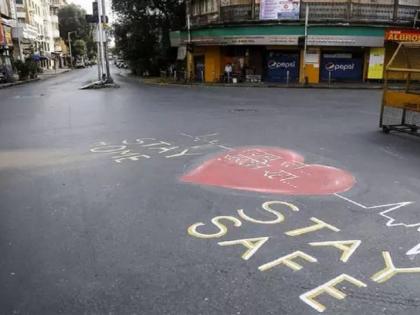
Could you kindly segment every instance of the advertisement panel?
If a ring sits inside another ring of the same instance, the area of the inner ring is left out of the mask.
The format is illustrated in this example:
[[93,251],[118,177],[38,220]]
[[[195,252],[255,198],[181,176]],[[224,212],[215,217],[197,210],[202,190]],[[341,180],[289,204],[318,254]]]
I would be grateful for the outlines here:
[[321,80],[326,81],[330,80],[347,81],[361,81],[363,72],[363,64],[361,58],[344,58],[339,56],[335,57],[326,55],[328,56],[323,56],[321,64]]
[[385,58],[385,48],[371,48],[370,50],[370,54],[368,72],[368,79],[383,79],[384,66]]
[[289,53],[273,52],[269,52],[267,58],[267,65],[266,63],[267,72],[266,79],[270,82],[296,82],[299,77],[299,53]]
[[260,0],[260,20],[299,20],[300,0]]

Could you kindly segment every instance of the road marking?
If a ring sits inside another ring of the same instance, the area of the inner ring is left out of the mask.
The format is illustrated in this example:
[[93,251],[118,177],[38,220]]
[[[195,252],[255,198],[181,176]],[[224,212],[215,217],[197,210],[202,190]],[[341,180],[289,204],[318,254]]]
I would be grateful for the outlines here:
[[340,259],[342,262],[346,263],[356,250],[361,244],[362,242],[359,240],[349,240],[345,241],[337,241],[317,242],[313,242],[308,244],[315,247],[324,246],[332,246],[342,251],[343,251],[342,255]]
[[326,293],[335,298],[339,300],[345,300],[346,294],[334,287],[338,284],[344,281],[349,282],[360,288],[361,287],[366,287],[368,286],[364,283],[346,274],[343,274],[339,276],[316,288],[308,292],[301,295],[300,299],[307,304],[319,312],[323,312],[327,309],[324,305],[315,300],[319,295]]
[[388,208],[378,214],[380,215],[388,220],[385,226],[392,227],[402,226],[408,228],[412,228],[416,227],[420,233],[420,223],[408,224],[399,222],[393,217],[389,214],[399,209],[415,203],[416,202],[403,202],[373,206],[366,206],[362,204],[343,196],[339,194],[334,194],[339,198],[359,207],[363,209],[369,210],[373,209]]
[[269,240],[269,237],[260,237],[258,238],[242,239],[238,240],[219,242],[218,245],[223,246],[242,245],[248,249],[241,257],[243,258],[241,259],[247,260],[251,258],[259,249],[266,242]]
[[314,217],[313,218],[312,216],[311,221],[316,223],[315,224],[310,226],[290,231],[289,231],[285,233],[286,235],[294,237],[313,232],[326,228],[335,232],[339,232],[341,230],[340,229],[321,220]]
[[383,283],[387,281],[397,274],[404,273],[420,273],[420,267],[410,268],[396,268],[392,260],[390,253],[386,251],[385,251],[383,252],[382,252],[385,263],[385,268],[382,270],[378,272],[371,277],[371,280],[376,282],[379,283]]
[[225,220],[230,221],[234,223],[234,226],[239,227],[243,224],[242,223],[241,221],[235,217],[231,216],[217,216],[219,217],[214,217],[211,221],[215,226],[219,228],[219,232],[212,234],[206,234],[197,232],[197,228],[206,224],[201,222],[191,225],[188,229],[188,234],[195,237],[200,238],[206,239],[215,238],[219,238],[223,236],[227,233],[228,230],[227,227],[223,224],[218,221]]
[[301,258],[307,261],[312,263],[316,263],[317,259],[301,251],[297,251],[293,253],[277,259],[271,262],[265,264],[258,267],[259,270],[263,272],[268,270],[281,264],[282,264],[290,268],[295,271],[299,271],[304,267],[294,261],[293,260],[297,258]]
[[250,222],[258,224],[277,224],[283,222],[285,218],[284,215],[277,211],[271,208],[271,206],[276,204],[283,205],[290,208],[293,211],[298,212],[299,208],[296,206],[290,203],[279,201],[268,201],[270,202],[265,202],[262,206],[263,209],[270,213],[274,214],[274,215],[278,218],[270,221],[255,220],[257,219],[252,218],[245,214],[243,209],[239,209],[238,212],[239,216],[243,219]]

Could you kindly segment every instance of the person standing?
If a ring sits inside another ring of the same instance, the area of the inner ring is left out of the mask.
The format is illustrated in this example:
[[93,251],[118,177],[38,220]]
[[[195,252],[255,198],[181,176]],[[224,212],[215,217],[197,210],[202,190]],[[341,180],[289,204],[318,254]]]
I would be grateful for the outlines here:
[[227,80],[227,83],[230,83],[231,81],[231,77],[233,69],[231,64],[229,63],[227,63],[225,67],[225,76]]

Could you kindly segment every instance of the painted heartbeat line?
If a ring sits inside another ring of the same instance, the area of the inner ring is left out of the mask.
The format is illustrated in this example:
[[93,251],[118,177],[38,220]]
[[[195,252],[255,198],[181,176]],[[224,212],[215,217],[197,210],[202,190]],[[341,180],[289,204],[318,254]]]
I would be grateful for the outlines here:
[[339,198],[359,207],[363,209],[369,210],[382,209],[386,209],[378,214],[387,219],[386,226],[391,227],[399,227],[401,226],[407,228],[416,228],[420,233],[420,223],[409,224],[400,222],[390,214],[402,208],[413,204],[416,202],[404,202],[389,204],[380,205],[372,206],[367,206],[352,200],[339,194],[334,194]]

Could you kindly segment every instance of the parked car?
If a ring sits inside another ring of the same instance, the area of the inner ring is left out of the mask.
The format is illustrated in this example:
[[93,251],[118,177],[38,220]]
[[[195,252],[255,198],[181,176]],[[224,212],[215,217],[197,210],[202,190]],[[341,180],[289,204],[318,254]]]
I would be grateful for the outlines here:
[[85,62],[82,60],[77,60],[75,64],[75,68],[85,68],[86,66]]

